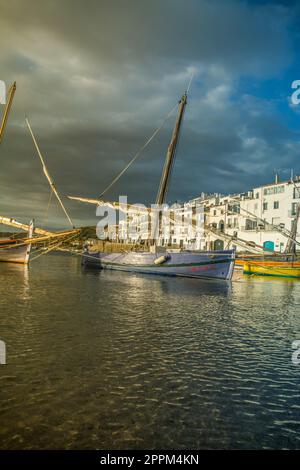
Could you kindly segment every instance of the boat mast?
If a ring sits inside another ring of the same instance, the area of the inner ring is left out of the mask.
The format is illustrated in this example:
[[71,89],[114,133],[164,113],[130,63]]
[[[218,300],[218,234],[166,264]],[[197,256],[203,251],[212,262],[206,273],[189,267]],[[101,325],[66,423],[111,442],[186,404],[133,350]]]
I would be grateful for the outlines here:
[[291,231],[291,236],[288,240],[286,245],[285,252],[287,254],[291,254],[295,255],[296,253],[296,243],[297,231],[298,221],[300,217],[300,204],[297,204],[296,212],[295,217],[292,222]]
[[47,168],[39,147],[31,127],[28,119],[26,118],[25,120],[32,138],[34,144],[42,165],[43,171],[48,181],[51,188],[51,190],[55,195],[72,228],[73,228],[74,230],[75,226],[66,209],[64,205],[53,181],[51,177]]
[[16,82],[14,82],[9,91],[8,101],[7,102],[4,113],[0,129],[0,144],[3,137],[7,122],[9,114],[12,104],[14,96],[16,89]]
[[151,241],[151,245],[155,247],[160,232],[161,218],[162,214],[161,209],[161,205],[164,203],[166,196],[170,179],[172,167],[174,162],[174,159],[179,137],[180,129],[182,124],[185,107],[187,103],[187,92],[185,92],[179,102],[177,117],[172,136],[167,152],[164,166],[157,195],[156,200],[156,210],[154,216],[154,221],[152,218],[153,227],[152,234],[153,238]]
[[178,142],[179,134],[183,118],[185,107],[187,103],[187,93],[184,93],[179,103],[178,112],[176,121],[172,136],[171,141],[168,148],[165,162],[157,195],[156,200],[156,204],[160,205],[164,203],[168,188],[172,167],[174,160],[175,153]]

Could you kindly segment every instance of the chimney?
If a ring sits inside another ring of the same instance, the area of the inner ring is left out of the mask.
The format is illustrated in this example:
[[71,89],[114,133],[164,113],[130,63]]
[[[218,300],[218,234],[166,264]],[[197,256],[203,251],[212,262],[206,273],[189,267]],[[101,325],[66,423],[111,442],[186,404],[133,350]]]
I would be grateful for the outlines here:
[[275,184],[279,183],[279,175],[277,171],[275,174]]

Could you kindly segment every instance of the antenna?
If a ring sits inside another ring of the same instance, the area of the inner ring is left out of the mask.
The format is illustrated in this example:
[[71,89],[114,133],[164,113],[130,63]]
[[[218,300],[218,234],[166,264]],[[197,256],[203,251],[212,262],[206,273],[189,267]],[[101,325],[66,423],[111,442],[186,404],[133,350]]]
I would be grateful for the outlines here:
[[195,75],[194,70],[191,74],[191,75],[188,85],[186,92],[187,95],[189,92],[190,87],[194,77],[194,73]]

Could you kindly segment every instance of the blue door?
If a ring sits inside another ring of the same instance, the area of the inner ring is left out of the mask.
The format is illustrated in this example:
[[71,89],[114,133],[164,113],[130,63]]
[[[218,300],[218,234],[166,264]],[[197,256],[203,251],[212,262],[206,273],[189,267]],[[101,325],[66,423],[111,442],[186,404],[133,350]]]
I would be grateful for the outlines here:
[[274,242],[270,241],[265,241],[263,244],[263,246],[265,250],[274,251]]

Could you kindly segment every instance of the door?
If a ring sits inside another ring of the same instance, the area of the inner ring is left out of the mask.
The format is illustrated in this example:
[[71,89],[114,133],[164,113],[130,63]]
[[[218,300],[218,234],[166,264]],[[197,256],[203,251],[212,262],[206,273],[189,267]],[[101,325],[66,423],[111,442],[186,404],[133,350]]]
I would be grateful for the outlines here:
[[223,240],[218,239],[214,241],[214,250],[223,250],[224,248],[224,244]]
[[263,246],[265,250],[274,251],[274,242],[270,241],[265,241],[263,244]]

